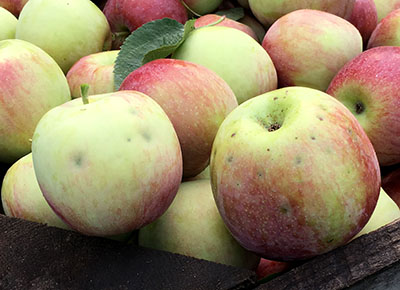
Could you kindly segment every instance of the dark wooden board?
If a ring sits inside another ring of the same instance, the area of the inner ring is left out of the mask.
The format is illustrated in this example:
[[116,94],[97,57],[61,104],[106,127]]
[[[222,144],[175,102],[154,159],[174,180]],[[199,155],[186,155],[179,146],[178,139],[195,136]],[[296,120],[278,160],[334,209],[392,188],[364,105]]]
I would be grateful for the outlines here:
[[[394,270],[399,268],[400,256],[400,220],[396,221],[369,234],[359,237],[346,245],[338,248],[323,255],[316,257],[268,282],[261,285],[256,288],[258,290],[265,290],[269,289],[278,290],[283,289],[287,290],[291,289],[295,290],[306,289],[319,290],[317,289],[326,290],[345,289],[352,286],[356,287],[356,283],[363,281],[363,283],[374,280],[379,282],[379,279],[384,279],[385,275],[389,276]],[[393,289],[400,289],[400,284],[394,284],[389,280],[389,286],[398,286]],[[395,277],[399,278],[398,273]]]
[[245,289],[254,288],[256,281],[255,272],[248,270],[219,264],[161,251],[148,249],[103,238],[89,237],[77,233],[0,215],[0,289],[58,289],[171,289]]
[[[11,165],[10,164],[0,163],[0,188],[1,190],[2,183],[5,175],[8,169]],[[4,214],[4,210],[3,209],[1,201],[0,203],[0,214]]]

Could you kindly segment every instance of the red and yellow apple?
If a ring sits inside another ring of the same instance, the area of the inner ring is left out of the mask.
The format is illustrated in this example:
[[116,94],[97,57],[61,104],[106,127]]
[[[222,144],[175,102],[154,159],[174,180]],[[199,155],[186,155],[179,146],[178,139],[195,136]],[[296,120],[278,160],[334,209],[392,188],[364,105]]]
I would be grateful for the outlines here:
[[18,17],[21,11],[24,6],[28,1],[29,0],[0,0],[0,7],[2,7],[6,9],[12,13],[15,17]]
[[400,36],[398,32],[400,28],[400,8],[391,12],[383,19],[379,23],[373,31],[370,37],[367,48],[369,49],[374,47],[383,46],[400,46]]
[[400,0],[374,0],[377,9],[378,17],[378,22],[379,22],[391,12],[394,10],[399,9],[400,7]]

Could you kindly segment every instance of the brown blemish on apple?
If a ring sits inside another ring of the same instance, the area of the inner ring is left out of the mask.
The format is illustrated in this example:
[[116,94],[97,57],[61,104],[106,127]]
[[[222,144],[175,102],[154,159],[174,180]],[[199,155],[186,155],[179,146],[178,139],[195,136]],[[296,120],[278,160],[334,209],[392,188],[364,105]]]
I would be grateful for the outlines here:
[[230,136],[232,137],[236,136],[236,133],[234,133]]
[[141,135],[147,142],[151,141],[151,137],[149,133],[147,132],[142,132]]
[[277,130],[282,126],[276,122],[274,123],[273,123],[267,128],[269,132],[272,132]]
[[311,136],[312,141],[313,140],[316,140],[316,137],[315,136]]
[[317,118],[321,121],[325,120],[323,118],[323,117],[318,115]]
[[297,164],[300,164],[302,162],[302,158],[299,156],[297,156],[295,160],[296,165]]
[[233,160],[233,156],[229,156],[227,160],[227,162],[231,163]]

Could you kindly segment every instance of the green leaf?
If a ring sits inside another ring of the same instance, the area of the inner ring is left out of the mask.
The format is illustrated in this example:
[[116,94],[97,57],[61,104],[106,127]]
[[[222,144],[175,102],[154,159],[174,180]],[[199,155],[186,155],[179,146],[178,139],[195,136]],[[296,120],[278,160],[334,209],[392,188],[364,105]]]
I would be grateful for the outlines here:
[[115,63],[114,74],[115,87],[118,89],[123,81],[130,73],[144,64],[153,60],[166,57],[173,53],[183,42],[187,36],[194,28],[194,20],[187,21],[184,26],[175,20],[168,18],[163,18],[145,24],[133,32],[131,34],[124,42],[119,52]]
[[244,17],[244,9],[240,7],[235,7],[237,8],[234,8],[226,10],[221,10],[216,12],[215,14],[223,16],[224,15],[228,18],[229,18],[236,21]]

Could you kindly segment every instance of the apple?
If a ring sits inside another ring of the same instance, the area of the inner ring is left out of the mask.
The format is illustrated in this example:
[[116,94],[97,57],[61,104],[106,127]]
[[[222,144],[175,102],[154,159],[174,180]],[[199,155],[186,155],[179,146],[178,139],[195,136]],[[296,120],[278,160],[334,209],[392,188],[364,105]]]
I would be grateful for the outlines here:
[[226,82],[214,72],[200,65],[186,61],[174,59],[157,59],[144,65],[130,73],[121,84],[120,90],[134,90],[139,91],[153,98],[164,110],[173,124],[180,142],[183,158],[183,177],[192,177],[198,174],[208,166],[213,141],[217,131],[224,118],[238,105],[234,94]]
[[271,0],[267,1],[263,0],[248,0],[250,8],[255,17],[265,26],[268,27],[272,25],[278,19],[287,14],[296,10],[305,9],[314,9],[327,12],[346,19],[349,18],[352,12],[354,4],[356,0]]
[[268,277],[272,275],[274,275],[285,272],[286,271],[291,268],[293,263],[277,261],[270,260],[262,258],[261,258],[258,266],[256,270],[256,274],[258,279],[263,279]]
[[369,40],[367,48],[369,49],[374,47],[383,46],[400,46],[400,37],[398,34],[400,27],[400,8],[389,13],[386,17],[381,20],[372,33]]
[[382,182],[382,187],[387,193],[396,203],[400,208],[400,165],[398,164],[393,170],[383,177]]
[[28,41],[40,47],[56,60],[65,75],[74,63],[84,56],[104,50],[108,50],[111,46],[111,34],[109,25],[106,18],[102,12],[94,3],[89,0],[29,0],[22,10],[17,24],[16,33],[16,38]]
[[184,183],[186,181],[190,181],[202,179],[210,179],[210,168],[208,165],[204,170],[195,176],[193,177],[185,178],[183,179]]
[[213,12],[222,4],[223,0],[182,0],[189,8],[191,10],[198,14],[203,15]]
[[389,197],[389,195],[381,188],[377,203],[372,215],[367,223],[364,227],[354,238],[354,239],[371,232],[376,230],[385,225],[399,218],[400,218],[400,209],[393,199]]
[[378,19],[378,23],[392,11],[400,8],[400,0],[374,0],[377,9]]
[[250,9],[249,0],[237,0],[238,4],[244,8],[246,9]]
[[279,83],[279,87],[294,86],[303,86],[325,91],[333,78],[340,69],[350,60],[362,52],[363,48],[363,43],[362,38],[358,30],[350,23],[342,18],[326,12],[306,9],[302,9],[290,13],[277,20],[268,30],[262,43],[263,48],[267,51],[276,67]]
[[254,31],[257,36],[257,40],[260,44],[262,42],[265,36],[266,32],[266,31],[262,24],[257,21],[254,17],[248,14],[244,14],[246,15],[238,21],[248,26]]
[[0,40],[11,39],[15,38],[15,34],[17,22],[18,21],[16,17],[10,12],[4,8],[0,7]]
[[187,38],[172,55],[173,58],[189,61],[202,65],[212,70],[225,80],[233,91],[239,104],[251,98],[263,93],[276,89],[277,85],[277,74],[273,63],[269,55],[258,42],[245,33],[234,28],[217,26],[197,28],[189,34]]
[[50,56],[37,46],[25,41],[14,39],[0,41],[0,79],[3,80],[0,84],[0,132],[0,162],[9,163],[13,163],[31,151],[31,144],[29,140],[32,136],[36,125],[42,116],[49,110],[54,107],[64,103],[71,99],[70,93],[67,81],[63,73],[57,64]]
[[126,38],[130,33],[146,23],[155,20],[165,18],[171,18],[183,24],[187,21],[188,17],[186,9],[180,1],[181,0],[148,0],[144,1],[140,0],[108,0],[103,10],[104,14],[109,22],[113,36],[114,34],[112,47],[118,50]]
[[[258,41],[258,38],[255,32],[248,26],[244,24],[234,20],[227,18],[225,18],[224,20],[213,26],[221,26],[234,28],[239,30],[247,34],[257,41]],[[207,14],[196,19],[195,24],[195,28],[198,28],[209,25],[216,22],[221,19],[222,16],[215,14]]]
[[68,229],[68,227],[54,212],[50,207],[44,198],[38,184],[33,167],[32,154],[29,153],[18,160],[10,167],[4,177],[1,189],[1,198],[4,211],[6,215],[40,223],[44,223],[49,225],[61,228]]
[[163,214],[174,198],[182,178],[182,156],[177,135],[167,115],[155,101],[143,93],[127,90],[72,100],[47,112],[39,122],[34,133],[32,143],[33,165],[39,185],[46,200],[59,217],[72,228],[86,235],[105,236],[116,235],[133,231],[151,222]]
[[353,8],[352,13],[348,21],[354,25],[359,31],[363,39],[364,47],[366,47],[369,39],[372,33],[376,27],[378,22],[377,18],[377,12],[374,0],[356,0]]
[[398,88],[398,80],[400,77],[400,47],[383,47],[383,46],[366,50],[343,67],[333,79],[326,93],[331,95],[343,103],[356,117],[364,129],[373,144],[381,166],[385,166],[400,163],[400,111],[397,109],[400,102],[400,94]]
[[12,13],[15,17],[18,17],[21,11],[24,6],[28,1],[29,0],[0,0],[0,7],[2,7],[6,9]]
[[114,84],[114,73],[113,73],[115,61],[120,50],[111,50],[96,53],[85,56],[80,59],[71,67],[66,76],[71,92],[72,99],[80,97],[80,86],[85,83],[89,85],[89,90],[88,94],[91,95],[109,93],[116,91]]
[[180,186],[179,190],[172,204],[162,216],[152,223],[144,227],[139,230],[138,244],[142,246],[171,252],[206,260],[233,266],[252,269],[256,268],[259,262],[260,258],[252,253],[242,248],[235,240],[227,229],[216,207],[211,188],[210,180],[205,179],[201,180],[183,182]]
[[358,121],[344,105],[325,93],[314,89],[302,87],[288,87],[269,92],[256,97],[240,105],[229,114],[218,130],[212,149],[210,164],[211,183],[216,203],[223,220],[234,237],[243,247],[267,259],[282,261],[291,261],[305,259],[327,252],[346,243],[364,227],[374,210],[380,191],[380,169],[373,146]]

